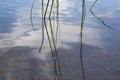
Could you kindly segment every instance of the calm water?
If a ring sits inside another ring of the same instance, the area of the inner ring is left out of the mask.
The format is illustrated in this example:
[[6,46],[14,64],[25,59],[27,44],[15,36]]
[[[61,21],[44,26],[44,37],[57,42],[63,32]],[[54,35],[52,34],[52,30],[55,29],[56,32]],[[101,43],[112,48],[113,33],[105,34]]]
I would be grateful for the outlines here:
[[[32,0],[0,0],[0,80],[55,80],[55,77],[62,78],[58,80],[120,80],[120,36],[119,38],[120,32],[120,0],[98,0],[92,9],[93,15],[89,10],[92,5],[96,0],[85,0],[86,8],[86,17],[85,22],[82,33],[82,42],[80,42],[81,38],[80,37],[80,27],[82,14],[82,0],[59,0],[59,15],[56,11],[55,4],[53,10],[54,12],[50,20],[46,19],[45,23],[50,33],[50,22],[53,28],[53,33],[56,40],[56,30],[57,32],[56,26],[58,26],[57,39],[57,44],[56,46],[57,50],[57,54],[54,58],[49,47],[49,42],[45,32],[45,36],[44,43],[40,54],[39,49],[41,44],[42,38],[42,21],[41,17],[42,13],[41,0],[35,0],[35,5],[34,3],[32,18],[35,30],[32,29],[30,15]],[[58,14],[59,18],[55,18]],[[96,15],[99,19],[95,18]],[[103,25],[102,21],[105,23]],[[50,35],[50,39],[52,39],[51,37]],[[82,52],[82,56],[80,55]],[[46,1],[48,0],[43,0]]]

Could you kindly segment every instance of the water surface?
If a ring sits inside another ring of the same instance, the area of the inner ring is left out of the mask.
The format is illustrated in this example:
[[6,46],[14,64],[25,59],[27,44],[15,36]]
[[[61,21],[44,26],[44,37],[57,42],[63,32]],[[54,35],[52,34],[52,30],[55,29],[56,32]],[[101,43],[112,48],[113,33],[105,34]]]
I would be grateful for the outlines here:
[[[53,7],[53,13],[50,20],[46,17],[46,26],[50,32],[50,23],[52,23],[52,27],[55,27],[53,32],[56,40],[56,30],[57,32],[56,26],[59,26],[57,37],[57,47],[56,45],[57,53],[57,58],[54,62],[54,57],[53,57],[49,46],[49,42],[45,31],[45,37],[44,44],[41,50],[41,53],[39,53],[39,49],[41,44],[42,38],[42,12],[41,1],[35,0],[35,5],[34,3],[32,18],[34,26],[34,30],[31,24],[30,14],[31,8],[32,0],[27,1],[21,0],[20,1],[14,0],[1,0],[0,3],[0,46],[0,80],[54,80],[56,76],[62,76],[61,80],[120,80],[120,44],[119,46],[120,40],[120,27],[119,29],[120,21],[120,0],[98,0],[92,9],[93,13],[100,19],[97,19],[89,10],[95,1],[96,0],[85,0],[86,8],[85,24],[84,24],[82,32],[82,43],[80,43],[81,38],[80,37],[80,32],[82,13],[82,0],[59,0],[59,10],[58,14],[57,14],[55,5]],[[82,61],[83,65],[81,67],[81,59],[80,52],[82,52]],[[100,20],[102,20],[106,24],[110,26],[110,27],[103,24]],[[55,63],[60,63],[60,64],[55,67]],[[55,18],[59,15],[59,18]],[[81,69],[84,67],[84,70]],[[47,0],[44,1],[47,2]],[[48,13],[47,16],[48,18]]]

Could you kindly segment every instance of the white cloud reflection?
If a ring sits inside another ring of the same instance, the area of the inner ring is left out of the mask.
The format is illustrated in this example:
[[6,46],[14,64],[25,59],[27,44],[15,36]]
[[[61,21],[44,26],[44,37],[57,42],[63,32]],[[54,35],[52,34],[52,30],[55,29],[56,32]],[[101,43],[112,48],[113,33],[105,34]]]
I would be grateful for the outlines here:
[[[35,47],[39,48],[41,40],[41,29],[37,30],[38,31],[33,31],[31,26],[30,19],[28,14],[30,13],[30,8],[21,8],[17,10],[16,15],[16,22],[12,23],[10,23],[16,27],[12,27],[12,32],[8,33],[1,33],[0,36],[2,37],[0,41],[1,48],[7,47],[24,46]],[[84,26],[83,35],[83,44],[91,46],[99,47],[103,48],[104,44],[103,39],[102,41],[101,35],[102,31],[99,29],[90,27],[87,25]],[[63,42],[68,43],[79,43],[80,26],[72,25],[67,25],[63,24],[65,23],[64,21],[60,21],[61,37],[61,38]],[[70,12],[72,11],[66,11],[64,10],[69,10],[70,7],[73,7],[74,4],[68,0],[60,0],[60,4],[62,4],[62,6],[60,6],[60,12],[66,12],[64,13],[71,16]],[[38,9],[34,9],[34,16],[33,14],[34,20],[33,19],[36,28],[37,25],[37,29],[39,27],[40,29],[41,25],[40,14],[41,11],[37,8]],[[111,11],[106,14],[102,14],[98,16],[107,16],[112,18],[114,17],[115,19],[117,14],[116,11]],[[86,19],[87,23],[90,25],[98,26],[96,25],[99,25],[94,23],[96,22],[92,22],[90,18],[92,17],[90,16],[89,15]],[[44,48],[45,47],[49,48],[48,43],[46,40]],[[70,46],[66,44],[64,44],[65,49],[66,48],[70,48]],[[59,40],[58,46],[61,47],[61,41]],[[64,16],[63,14],[63,18],[66,18]]]
[[[29,15],[30,13],[30,8],[27,7],[25,8],[22,7],[22,8],[17,9],[15,13],[11,13],[14,14],[16,17],[16,21],[12,23],[10,23],[16,27],[11,27],[12,31],[9,33],[1,33],[0,35],[2,38],[0,40],[0,48],[9,47],[24,46],[31,47],[35,47],[39,48],[40,47],[41,37],[41,20],[40,16],[41,14],[41,10],[38,8],[34,8],[33,21],[35,25],[35,29],[36,28],[40,27],[39,28],[37,31],[33,31],[32,28],[30,21]],[[60,0],[60,16],[66,20],[64,21],[60,20],[60,30],[61,38],[62,39],[58,38],[58,48],[62,47],[61,45],[61,41],[62,40],[65,43],[79,43],[80,25],[71,25],[69,24],[65,25],[65,24],[67,21],[66,17],[73,17],[74,19],[73,15],[77,17],[75,19],[79,17],[80,16],[76,16],[76,14],[71,14],[71,12],[74,12],[73,7],[74,7],[76,2],[73,1],[75,0]],[[83,44],[90,46],[99,47],[103,49],[104,48],[104,44],[103,39],[101,36],[102,31],[101,30],[97,28],[91,27],[89,25],[95,26],[99,26],[98,25],[96,22],[92,22],[91,16],[89,14],[86,19],[86,23],[89,24],[84,26],[83,35]],[[119,16],[119,13],[118,15],[114,9],[113,11],[106,12],[108,13],[97,15],[101,17],[102,17],[117,18],[116,16]],[[46,39],[45,44],[43,50],[44,48],[43,52],[46,54],[41,54],[41,59],[46,59],[47,51],[48,53],[49,49],[47,38]],[[64,44],[64,48],[68,48],[67,49],[71,48],[71,45],[65,44]],[[86,0],[89,2],[93,2],[93,0]],[[75,8],[75,9],[79,11],[79,10]],[[65,15],[62,15],[63,14]],[[47,49],[44,49],[45,48]]]
[[[0,44],[1,46],[0,47],[6,47],[23,46],[36,46],[38,47],[40,43],[41,39],[41,32],[40,30],[34,31],[33,31],[31,26],[30,25],[29,15],[28,15],[30,12],[30,8],[21,8],[17,10],[16,14],[17,18],[15,23],[11,23],[16,26],[12,28],[12,32],[8,33],[4,33],[0,35],[2,35],[5,37],[1,39]],[[61,36],[63,41],[66,42],[71,42],[69,43],[75,42],[79,42],[79,35],[80,31],[79,31],[80,29],[77,25],[77,27],[69,25],[65,25],[61,23],[60,25],[62,26],[61,31],[62,36],[61,34]],[[100,31],[98,29],[90,28],[86,27],[88,28],[84,28],[84,32],[83,36],[84,34],[83,40],[84,38],[83,43],[85,44],[93,46],[100,46],[102,43],[100,35]],[[73,2],[75,1],[70,2],[69,0],[60,0],[60,4],[63,4],[60,7],[60,12],[64,12],[65,10],[69,10],[69,8],[74,6]],[[36,24],[36,23],[41,23],[40,18],[35,18],[37,19],[33,22]],[[35,9],[35,12],[39,13],[38,14],[37,16],[41,15],[39,14],[40,10],[39,9]],[[67,11],[69,12],[71,11]],[[68,14],[70,13],[66,13]],[[91,23],[90,21],[89,23]],[[42,24],[38,24],[40,25]]]

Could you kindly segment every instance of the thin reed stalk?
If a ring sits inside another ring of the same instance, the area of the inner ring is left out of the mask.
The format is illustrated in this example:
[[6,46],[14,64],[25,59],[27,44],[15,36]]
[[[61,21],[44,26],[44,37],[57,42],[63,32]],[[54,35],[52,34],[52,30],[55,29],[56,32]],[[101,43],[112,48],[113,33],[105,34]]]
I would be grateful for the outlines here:
[[92,10],[97,2],[99,0],[95,0],[95,1],[91,6],[89,10],[93,16],[99,20],[103,25],[111,29],[115,29],[114,28],[107,24],[95,14]]
[[45,39],[44,34],[44,22],[43,18],[44,14],[44,0],[42,0],[42,39],[41,44],[39,50],[39,52],[40,54],[44,43],[44,37]]
[[44,18],[45,20],[47,12],[50,1],[51,0],[48,0],[45,11],[43,19]]
[[34,30],[35,30],[34,27],[32,15],[33,13],[33,8],[35,0],[33,0],[31,7],[30,15],[31,25],[33,29]]
[[51,16],[52,15],[52,11],[54,3],[54,0],[52,0],[52,2],[49,14],[49,20]]
[[57,13],[56,18],[57,25],[56,30],[56,44],[57,46],[58,34],[58,30],[60,33],[59,24],[59,0],[56,0],[57,5],[56,8],[56,12],[57,10],[56,15]]
[[82,76],[83,80],[86,80],[85,75],[85,70],[83,62],[83,50],[82,52],[83,48],[82,37],[83,30],[85,19],[86,11],[85,0],[82,0],[82,14],[81,23],[80,36],[80,61],[82,72]]
[[53,59],[55,67],[55,70],[57,77],[58,80],[62,80],[62,75],[60,69],[60,63],[58,58],[58,54],[55,41],[55,38],[54,38],[52,26],[51,19],[49,19],[51,32],[52,40],[54,53],[55,56],[53,58],[55,59]]
[[[50,0],[47,1],[47,5],[46,6],[44,4],[44,0],[42,0],[42,14],[41,12],[42,16],[42,39],[41,44],[39,50],[39,52],[40,54],[44,43],[45,37],[45,31],[48,39],[49,45],[52,55],[52,57],[54,65],[54,70],[55,80],[63,80],[62,75],[60,68],[60,63],[58,58],[58,54],[56,45],[56,41],[54,41],[58,38],[56,38],[57,34],[55,37],[53,27],[51,20],[52,13],[53,9],[53,5],[55,4],[55,0],[52,0],[52,4],[51,5],[49,14],[48,18],[50,25],[50,31],[49,33],[48,27],[46,22],[47,20],[46,19],[46,15],[49,13],[47,13],[49,8]],[[34,27],[32,19],[32,14],[34,2],[34,0],[33,1],[33,3],[32,3],[30,16],[31,20],[31,24],[34,29]],[[58,4],[59,4],[58,0],[56,1],[57,3],[57,8],[56,6],[57,9],[57,13],[58,11]],[[58,23],[58,19],[56,19],[57,21]],[[58,30],[58,26],[57,24],[57,28]],[[59,31],[57,30],[56,29],[57,32],[56,33]],[[45,7],[45,8],[44,10],[44,5]],[[58,18],[58,15],[57,16]]]

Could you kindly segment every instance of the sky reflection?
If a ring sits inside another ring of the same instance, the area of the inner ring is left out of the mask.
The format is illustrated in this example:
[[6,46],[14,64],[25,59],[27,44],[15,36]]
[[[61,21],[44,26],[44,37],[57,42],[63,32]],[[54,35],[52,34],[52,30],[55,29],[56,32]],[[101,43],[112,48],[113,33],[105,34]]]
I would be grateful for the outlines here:
[[[107,80],[110,76],[111,80],[114,78],[116,78],[115,80],[118,80],[115,76],[119,76],[120,69],[119,68],[120,65],[118,64],[120,59],[118,56],[120,56],[119,51],[120,53],[120,44],[119,46],[120,40],[120,36],[119,38],[120,33],[119,31],[120,29],[119,24],[120,26],[119,20],[120,22],[120,0],[98,0],[98,1],[94,7],[93,12],[101,19],[107,24],[116,29],[114,30],[113,30],[109,28],[104,25],[90,13],[89,9],[95,0],[86,0],[86,6],[87,11],[85,24],[83,30],[83,35],[82,39],[83,39],[82,43],[84,47],[83,48],[83,56],[87,74],[86,76],[92,80]],[[46,75],[50,75],[53,73],[48,73],[47,74],[47,70],[48,68],[48,72],[51,67],[49,69],[50,64],[51,56],[50,52],[49,43],[45,32],[45,40],[41,54],[39,55],[38,51],[42,40],[42,29],[41,10],[41,6],[40,1],[35,0],[35,4],[33,8],[33,16],[32,14],[34,27],[36,30],[34,31],[31,25],[30,16],[30,11],[32,0],[28,1],[29,0],[18,0],[20,1],[14,0],[1,0],[0,3],[0,12],[1,10],[0,19],[0,51],[4,57],[3,53],[9,54],[11,50],[9,49],[15,50],[22,51],[22,49],[25,54],[29,52],[24,52],[24,47],[26,47],[26,50],[31,51],[31,53],[37,53],[34,55],[37,59],[39,58],[40,60],[47,61],[45,65],[44,70],[46,70]],[[76,78],[75,80],[77,80],[82,76],[77,75],[82,73],[79,72],[80,67],[78,66],[79,62],[79,55],[78,57],[79,49],[79,42],[80,38],[79,36],[80,32],[81,8],[81,0],[60,0],[59,15],[59,30],[57,38],[58,38],[57,42],[57,48],[59,53],[60,59],[61,64],[62,62],[62,71],[66,80],[72,80]],[[50,22],[46,18],[47,29],[50,31]],[[53,16],[51,16],[51,22],[55,27],[58,24],[54,24],[58,21],[53,21]],[[115,73],[114,77],[112,78],[112,74]],[[103,3],[107,3],[108,4],[103,4]],[[79,73],[78,74],[73,74],[75,73]]]
[[[1,34],[1,43],[2,47],[10,45],[11,47],[11,44],[14,43],[12,46],[36,46],[36,44],[38,44],[41,39],[40,35],[38,35],[42,33],[40,32],[42,31],[38,30],[34,32],[32,29],[29,16],[30,10],[30,4],[26,3],[28,4],[26,6],[15,9],[14,13],[9,14],[5,14],[8,15],[11,17],[11,15],[15,16],[14,21],[9,23],[12,26],[14,25],[15,27],[9,27],[5,29],[13,31],[9,33],[10,34],[6,33],[4,35],[3,31]],[[79,40],[78,36],[79,34],[80,18],[79,18],[81,15],[81,10],[77,7],[78,6],[79,2],[81,2],[76,0],[76,2],[74,1],[71,2],[67,0],[64,1],[64,4],[62,0],[59,2],[64,5],[60,6],[60,16],[61,34],[62,34],[63,31],[63,35],[61,35],[63,41],[66,42],[66,41],[75,42]],[[105,25],[100,24],[96,24],[99,23],[99,20],[95,19],[95,17],[91,15],[87,15],[86,21],[85,28],[83,31],[84,38],[83,43],[88,45],[97,46],[103,46],[101,45],[105,43],[103,41],[102,43],[101,35],[99,35],[103,32],[98,28]],[[107,5],[112,4],[114,7],[116,9],[109,11],[106,12],[108,13],[98,14],[96,12],[97,8],[98,10],[100,9],[96,7],[94,12],[96,13],[98,17],[102,18],[105,22],[116,28],[119,24],[119,12],[120,12],[117,6],[114,6],[115,5],[117,4],[117,1],[114,1],[114,3],[110,3]],[[40,29],[41,27],[41,21],[40,17],[41,15],[39,7],[37,8],[34,7],[33,12],[33,21],[34,27]],[[24,1],[16,1],[19,3],[23,4]],[[93,3],[93,1],[89,1],[89,0],[85,2],[89,2]],[[98,1],[98,3],[102,3],[102,1]],[[73,36],[72,40],[71,38],[70,40],[72,34]],[[110,6],[105,7],[108,9],[109,7]],[[28,41],[30,42],[29,44],[27,43]],[[72,5],[67,5],[70,4],[71,4],[72,2]],[[105,10],[101,10],[99,11],[104,11]],[[77,5],[76,7],[73,6],[76,5]],[[6,22],[6,21],[7,20],[3,21]],[[3,37],[2,37],[3,35],[5,36]],[[95,5],[98,6],[100,5]],[[4,31],[3,29],[1,30]],[[87,8],[89,8],[88,6]],[[1,9],[3,9],[2,7]],[[2,13],[1,15],[3,15]],[[6,19],[5,17],[4,19]],[[4,28],[6,27],[2,27]],[[67,35],[64,35],[65,34]],[[95,34],[97,35],[94,35]],[[7,37],[8,36],[10,37]],[[4,41],[5,40],[7,41]],[[5,42],[7,43],[4,43]]]

